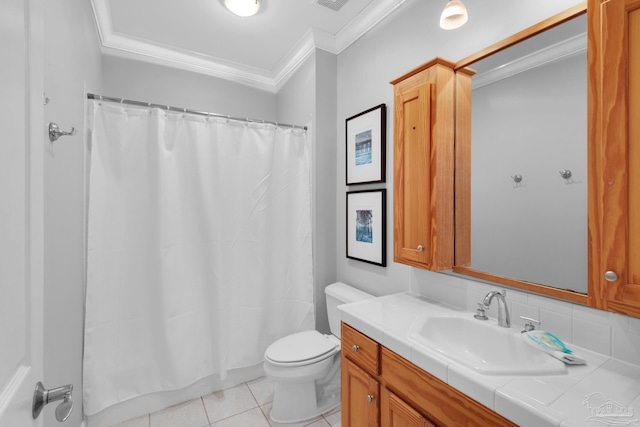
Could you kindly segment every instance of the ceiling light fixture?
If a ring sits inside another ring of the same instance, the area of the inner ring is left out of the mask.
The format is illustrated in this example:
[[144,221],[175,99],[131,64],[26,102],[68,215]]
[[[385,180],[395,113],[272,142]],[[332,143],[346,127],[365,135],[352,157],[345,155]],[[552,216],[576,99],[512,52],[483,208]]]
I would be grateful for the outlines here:
[[246,17],[255,15],[259,11],[260,5],[260,0],[224,0],[224,3],[228,10],[237,15],[242,17]]
[[441,15],[440,22],[440,28],[448,30],[455,29],[460,27],[466,23],[468,19],[468,16],[466,8],[463,3],[459,0],[449,0],[446,6]]

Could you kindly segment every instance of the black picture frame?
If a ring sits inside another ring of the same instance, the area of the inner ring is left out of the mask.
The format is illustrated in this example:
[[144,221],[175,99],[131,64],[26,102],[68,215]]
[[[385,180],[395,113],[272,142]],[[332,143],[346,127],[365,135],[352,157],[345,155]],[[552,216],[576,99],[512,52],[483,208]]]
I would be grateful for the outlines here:
[[346,186],[352,185],[378,183],[383,183],[386,179],[386,104],[381,104],[346,119],[345,157],[346,169]]
[[352,259],[380,266],[386,267],[386,189],[354,191],[346,192],[346,257]]

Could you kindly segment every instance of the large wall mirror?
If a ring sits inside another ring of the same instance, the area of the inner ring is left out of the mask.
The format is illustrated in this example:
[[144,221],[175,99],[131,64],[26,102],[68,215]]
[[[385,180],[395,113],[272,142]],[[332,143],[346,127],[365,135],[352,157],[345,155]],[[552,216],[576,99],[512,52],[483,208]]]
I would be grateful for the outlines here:
[[459,62],[456,68],[475,71],[472,80],[470,133],[456,140],[456,150],[468,151],[458,158],[456,185],[456,234],[456,264],[454,272],[580,303],[587,304],[588,262],[587,232],[587,22],[586,5],[580,5],[511,37]]

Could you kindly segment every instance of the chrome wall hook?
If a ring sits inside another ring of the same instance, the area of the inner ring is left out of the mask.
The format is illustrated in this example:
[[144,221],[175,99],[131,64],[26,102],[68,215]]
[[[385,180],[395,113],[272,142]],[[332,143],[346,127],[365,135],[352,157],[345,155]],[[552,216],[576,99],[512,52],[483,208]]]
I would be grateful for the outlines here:
[[64,136],[72,136],[77,134],[77,131],[73,126],[69,132],[62,131],[59,126],[55,123],[53,122],[48,123],[49,138],[51,142],[55,142],[59,137]]
[[573,173],[569,170],[563,170],[559,171],[559,175],[560,174],[562,178],[567,180],[571,178],[572,174]]
[[519,174],[518,174],[511,176],[511,180],[512,179],[514,183],[513,188],[517,189],[525,186],[526,185],[522,183],[523,179],[523,176]]

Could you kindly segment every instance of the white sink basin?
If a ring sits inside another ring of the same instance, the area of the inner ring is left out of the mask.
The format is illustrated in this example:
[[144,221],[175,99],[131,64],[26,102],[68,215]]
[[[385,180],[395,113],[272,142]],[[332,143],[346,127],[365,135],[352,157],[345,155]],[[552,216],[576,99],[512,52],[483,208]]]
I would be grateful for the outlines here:
[[468,318],[458,314],[455,316],[427,316],[421,321],[417,321],[409,332],[408,339],[414,343],[435,351],[459,363],[486,375],[538,375],[561,374],[566,372],[566,367],[564,363],[537,349],[526,343],[518,330],[499,327],[493,320],[485,321],[477,320],[470,314]]

